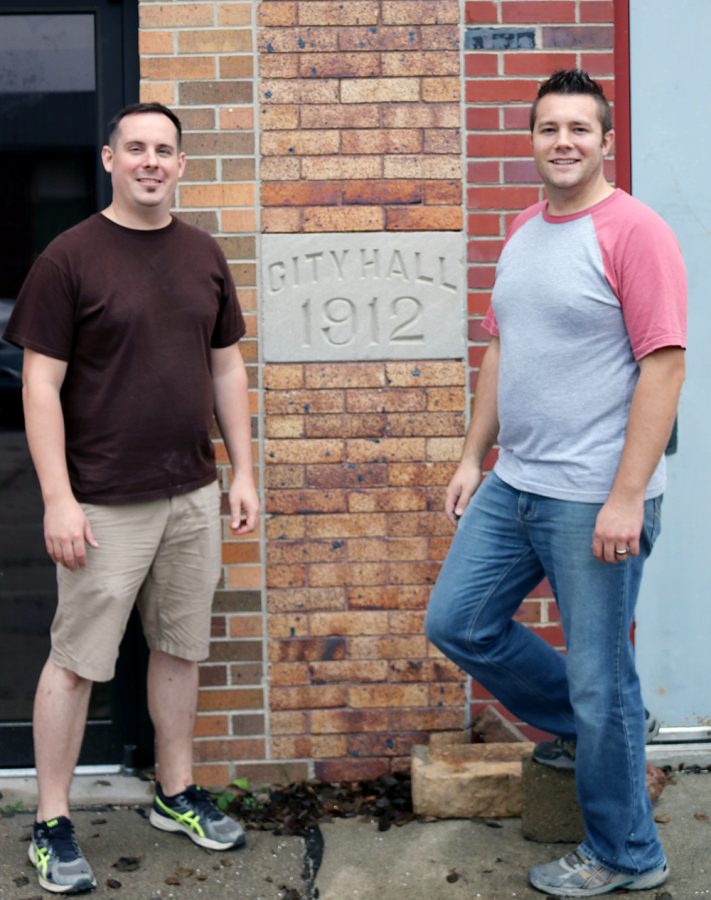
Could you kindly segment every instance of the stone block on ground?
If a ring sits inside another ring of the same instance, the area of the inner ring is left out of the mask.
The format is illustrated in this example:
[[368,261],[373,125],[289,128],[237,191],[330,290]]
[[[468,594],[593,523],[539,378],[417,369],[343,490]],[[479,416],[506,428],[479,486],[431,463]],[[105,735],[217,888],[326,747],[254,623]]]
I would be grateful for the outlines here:
[[[530,757],[523,760],[522,792],[523,796],[522,815],[522,831],[525,838],[539,842],[581,842],[584,837],[584,824],[577,798],[574,772],[557,770],[534,762]],[[656,802],[664,787],[667,778],[663,771],[647,764],[646,783],[652,802]]]
[[482,742],[491,743],[528,742],[526,736],[513,723],[509,721],[493,706],[487,706],[475,719],[472,725],[473,732]]
[[576,794],[575,773],[551,768],[537,763],[529,757],[523,760],[522,785],[522,833],[525,838],[539,842],[580,842],[584,836],[584,825]]
[[434,732],[430,734],[428,745],[430,753],[434,753],[457,746],[466,745],[470,743],[469,732],[463,729],[458,731],[454,731]]
[[529,743],[484,743],[434,748],[417,746],[412,749],[412,785],[413,807],[417,814],[439,818],[502,817],[519,817],[522,811],[521,760],[526,755],[530,755],[533,745]]

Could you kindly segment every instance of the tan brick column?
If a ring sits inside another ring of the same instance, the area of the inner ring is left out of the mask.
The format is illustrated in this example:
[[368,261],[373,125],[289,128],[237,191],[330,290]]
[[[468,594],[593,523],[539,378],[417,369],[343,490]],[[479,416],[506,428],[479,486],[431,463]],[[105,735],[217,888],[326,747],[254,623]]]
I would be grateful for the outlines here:
[[[452,530],[441,510],[444,490],[460,452],[464,424],[465,368],[462,359],[284,364],[268,364],[264,371],[268,625],[270,639],[270,755],[275,759],[308,761],[315,777],[326,780],[365,778],[408,765],[410,748],[431,730],[462,727],[466,707],[463,675],[428,645],[423,633],[424,609]],[[460,231],[462,224],[459,4],[453,0],[355,0],[351,3],[267,0],[259,4],[259,39],[262,228],[265,233]]]

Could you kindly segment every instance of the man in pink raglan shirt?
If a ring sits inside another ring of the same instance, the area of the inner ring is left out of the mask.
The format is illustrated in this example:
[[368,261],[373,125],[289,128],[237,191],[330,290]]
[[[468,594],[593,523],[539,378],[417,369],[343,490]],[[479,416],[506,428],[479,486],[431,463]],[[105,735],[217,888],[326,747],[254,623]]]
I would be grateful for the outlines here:
[[[483,324],[493,334],[478,376],[476,404],[460,464],[447,489],[445,508],[458,529],[431,598],[426,623],[427,637],[520,718],[558,738],[537,746],[533,758],[542,764],[574,768],[587,833],[581,846],[559,860],[530,869],[532,886],[555,896],[593,897],[620,889],[639,890],[663,884],[669,872],[653,819],[645,779],[645,713],[629,635],[645,561],[659,532],[661,499],[665,484],[664,451],[672,428],[683,378],[686,331],[686,278],[678,244],[659,215],[606,181],[602,165],[614,142],[609,106],[599,85],[579,70],[556,73],[542,85],[531,112],[532,153],[549,198],[523,212],[514,222],[499,260],[491,308]],[[512,617],[523,598],[546,576],[558,601],[568,654],[559,654]],[[483,483],[481,467],[486,454],[497,439],[501,450],[493,473]]]

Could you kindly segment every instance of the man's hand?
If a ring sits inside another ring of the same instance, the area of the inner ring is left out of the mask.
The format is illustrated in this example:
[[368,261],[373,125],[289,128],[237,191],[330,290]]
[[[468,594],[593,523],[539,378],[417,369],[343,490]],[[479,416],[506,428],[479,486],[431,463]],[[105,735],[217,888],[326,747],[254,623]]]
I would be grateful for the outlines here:
[[592,549],[593,554],[598,560],[609,563],[621,562],[629,555],[638,556],[640,547],[640,537],[644,520],[644,499],[623,501],[610,496],[601,509],[596,520]]
[[248,533],[254,530],[257,524],[260,508],[259,498],[251,475],[235,478],[230,489],[229,498],[231,516],[230,527],[234,534],[241,534]]
[[46,505],[44,519],[44,533],[47,552],[54,561],[72,571],[87,565],[86,544],[97,549],[98,544],[93,535],[91,526],[82,508],[73,497],[66,500],[56,502]]
[[458,467],[448,485],[445,496],[445,511],[448,518],[453,525],[457,525],[457,520],[462,516],[471,498],[480,485],[482,477],[481,469],[474,462],[462,461]]

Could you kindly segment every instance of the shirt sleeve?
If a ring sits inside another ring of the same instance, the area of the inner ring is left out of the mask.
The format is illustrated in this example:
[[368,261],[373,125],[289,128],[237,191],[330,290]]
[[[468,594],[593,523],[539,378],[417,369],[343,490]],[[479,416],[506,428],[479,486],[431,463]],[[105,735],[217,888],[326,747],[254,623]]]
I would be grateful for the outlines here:
[[70,360],[73,344],[76,301],[71,279],[51,260],[43,255],[38,258],[29,273],[20,291],[4,334],[4,339],[11,343],[63,361]]
[[670,346],[686,348],[688,291],[685,266],[677,240],[666,222],[652,210],[640,204],[632,217],[620,217],[616,222],[596,223],[606,277],[620,304],[634,356],[638,360],[658,349]]
[[482,322],[482,327],[494,337],[498,337],[499,333],[498,326],[493,308],[494,307],[490,305],[486,315]]
[[246,331],[246,324],[241,309],[232,277],[227,263],[220,249],[216,248],[218,253],[220,269],[222,274],[222,290],[217,318],[211,338],[211,347],[217,349],[230,346],[243,337]]

